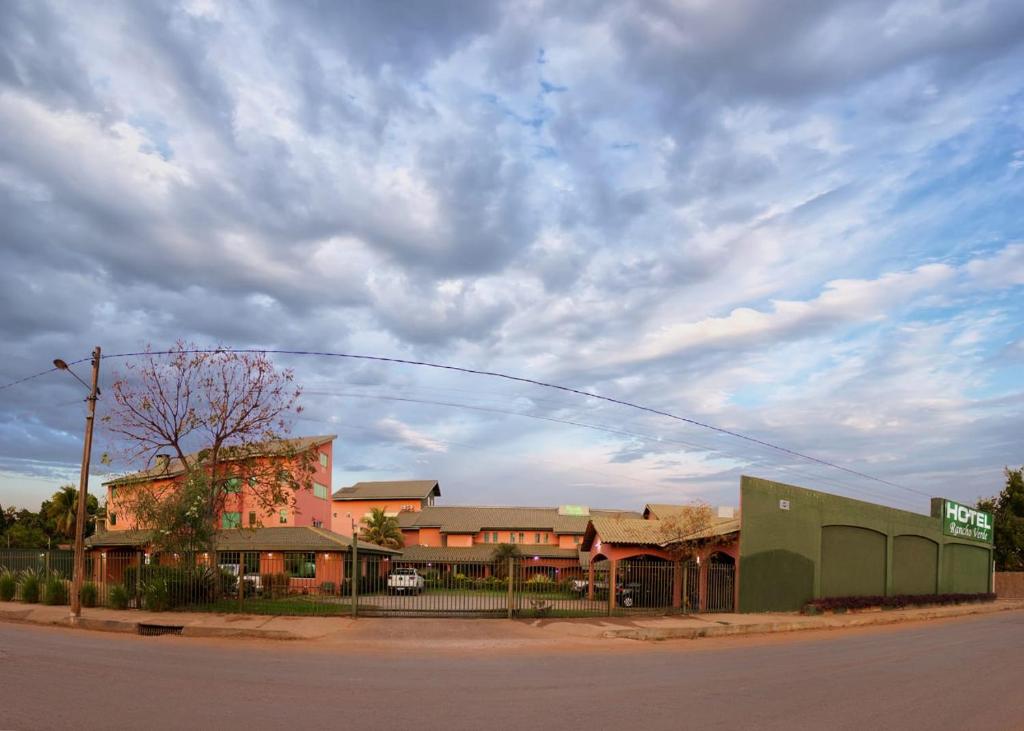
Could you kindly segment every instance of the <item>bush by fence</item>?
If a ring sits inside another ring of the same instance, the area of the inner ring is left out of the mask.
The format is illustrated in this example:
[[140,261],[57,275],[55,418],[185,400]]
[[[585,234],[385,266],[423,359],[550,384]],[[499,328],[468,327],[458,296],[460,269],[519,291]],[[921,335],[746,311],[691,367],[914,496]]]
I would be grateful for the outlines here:
[[831,611],[840,612],[870,609],[897,609],[911,607],[931,606],[994,601],[997,596],[993,593],[964,594],[954,593],[946,594],[875,596],[827,597],[813,600],[804,605],[803,614],[814,614]]

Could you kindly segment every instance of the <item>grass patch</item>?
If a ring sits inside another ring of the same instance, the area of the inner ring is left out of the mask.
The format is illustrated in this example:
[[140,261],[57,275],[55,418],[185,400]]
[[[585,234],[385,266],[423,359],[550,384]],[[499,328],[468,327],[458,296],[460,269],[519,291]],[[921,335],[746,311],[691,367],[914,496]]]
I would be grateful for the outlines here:
[[273,598],[254,598],[244,600],[241,609],[238,600],[224,599],[206,604],[191,605],[180,608],[185,611],[220,613],[238,613],[264,615],[297,616],[332,616],[351,615],[351,604],[318,601],[308,596]]

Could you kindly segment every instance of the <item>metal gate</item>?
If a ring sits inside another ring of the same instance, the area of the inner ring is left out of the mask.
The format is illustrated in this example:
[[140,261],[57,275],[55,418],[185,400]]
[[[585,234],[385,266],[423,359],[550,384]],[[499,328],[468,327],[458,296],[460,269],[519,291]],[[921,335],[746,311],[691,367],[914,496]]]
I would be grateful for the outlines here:
[[704,612],[734,612],[735,584],[735,564],[711,561],[706,566],[707,574],[706,605]]

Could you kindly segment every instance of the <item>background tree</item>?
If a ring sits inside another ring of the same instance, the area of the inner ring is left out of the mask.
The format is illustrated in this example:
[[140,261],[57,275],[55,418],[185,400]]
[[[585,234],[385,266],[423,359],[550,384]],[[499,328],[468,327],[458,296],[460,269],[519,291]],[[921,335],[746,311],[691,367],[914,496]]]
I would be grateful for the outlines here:
[[265,515],[282,506],[295,507],[295,492],[313,487],[314,457],[311,450],[301,451],[287,438],[293,417],[302,411],[298,403],[301,393],[291,370],[278,370],[265,354],[233,353],[223,349],[200,353],[195,345],[178,342],[170,354],[158,354],[147,348],[146,355],[127,365],[126,374],[115,374],[110,412],[102,418],[110,433],[120,441],[122,456],[131,463],[159,469],[156,455],[167,454],[182,468],[171,489],[159,493],[126,485],[117,487],[118,504],[127,507],[138,527],[156,531],[156,540],[162,546],[211,547],[217,519],[224,511],[228,498],[242,486],[246,500]]
[[994,514],[993,537],[996,571],[1024,571],[1024,467],[1016,469],[1005,468],[1006,481],[1005,488],[995,497],[978,501],[977,508]]
[[699,502],[694,502],[664,516],[659,516],[659,531],[664,538],[663,548],[676,560],[684,562],[690,560],[703,548],[721,541],[720,537],[711,534],[715,523],[713,510],[709,505]]
[[[68,539],[74,536],[76,525],[78,490],[74,485],[63,485],[48,501],[44,503],[41,512],[45,512],[45,517],[52,522],[55,535]],[[98,499],[94,494],[87,495],[86,536],[92,535],[95,527],[95,516],[98,510]]]
[[393,517],[387,515],[382,508],[374,508],[362,518],[359,539],[365,541],[389,548],[403,548],[404,540],[397,520]]

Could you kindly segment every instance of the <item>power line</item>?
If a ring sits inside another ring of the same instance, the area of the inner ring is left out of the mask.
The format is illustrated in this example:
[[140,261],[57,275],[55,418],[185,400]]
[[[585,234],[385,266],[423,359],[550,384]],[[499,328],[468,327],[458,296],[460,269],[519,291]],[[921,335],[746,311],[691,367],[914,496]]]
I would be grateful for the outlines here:
[[[861,478],[928,497],[927,493],[856,470],[732,430],[662,410],[609,396],[602,395],[567,386],[499,372],[402,358],[333,352],[249,348],[245,349],[227,348],[207,348],[180,351],[176,350],[105,354],[102,359],[118,359],[130,357],[168,355],[176,353],[199,354],[231,353],[242,354],[263,354],[325,357],[416,366],[445,371],[491,377],[574,394],[607,402],[674,420],[726,435],[802,459],[851,474]],[[9,386],[43,375],[46,371],[7,385]],[[88,361],[89,356],[67,364],[71,365]]]
[[[637,432],[561,418],[501,409],[494,407],[403,396],[312,390],[305,393],[328,396],[373,399],[419,404],[444,406],[527,418],[584,428],[653,443],[678,445],[698,450],[717,457],[737,459],[721,448],[709,446],[670,437],[654,436]],[[853,486],[834,478],[798,470],[792,466],[770,462],[766,455],[762,458],[745,456],[739,459],[749,464],[761,465],[769,469],[780,470],[818,482],[825,481],[853,493],[862,493],[877,499],[897,499],[909,505],[911,499],[902,497],[894,498],[891,494],[861,486]],[[312,419],[304,419],[311,421],[320,421]]]

